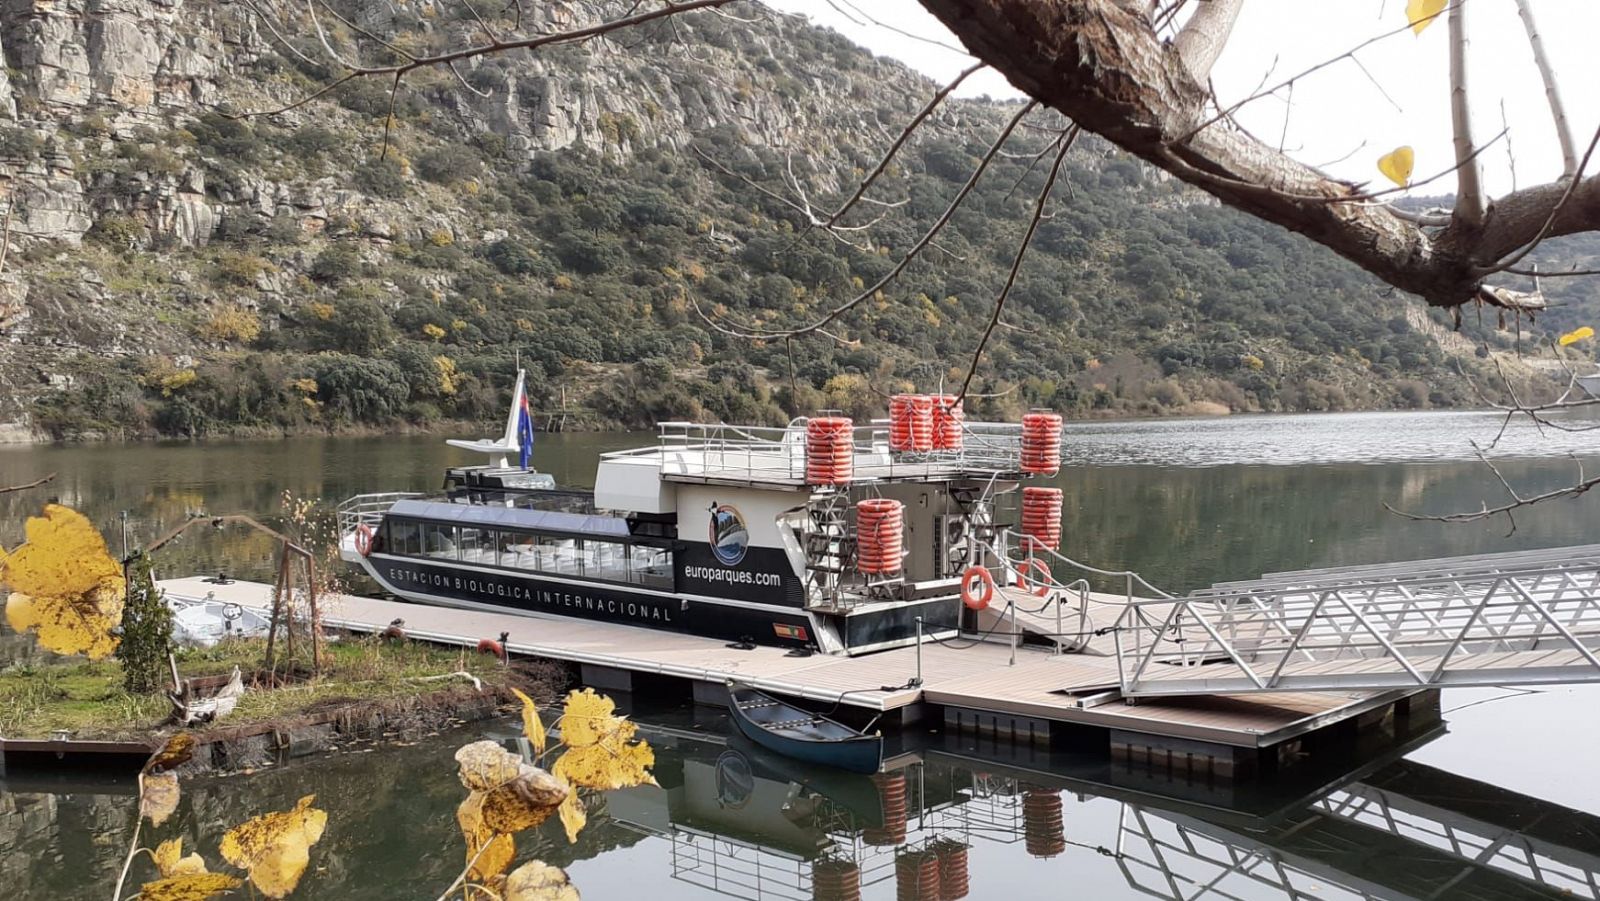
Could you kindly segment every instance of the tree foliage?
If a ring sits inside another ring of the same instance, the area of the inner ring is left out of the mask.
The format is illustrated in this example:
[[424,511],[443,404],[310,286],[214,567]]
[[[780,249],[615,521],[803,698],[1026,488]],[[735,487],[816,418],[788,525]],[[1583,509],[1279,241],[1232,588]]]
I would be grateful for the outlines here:
[[157,690],[163,683],[167,655],[171,652],[174,630],[172,612],[165,602],[163,592],[155,585],[150,557],[141,553],[126,564],[127,580],[127,595],[122,612],[119,643],[115,652],[123,667],[125,689],[130,693],[147,693]]

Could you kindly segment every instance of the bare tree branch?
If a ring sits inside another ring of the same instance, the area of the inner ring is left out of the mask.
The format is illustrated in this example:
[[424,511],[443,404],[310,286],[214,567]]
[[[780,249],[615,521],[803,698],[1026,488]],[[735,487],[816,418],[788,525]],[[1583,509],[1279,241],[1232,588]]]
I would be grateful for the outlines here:
[[1580,178],[1521,189],[1498,199],[1473,226],[1462,215],[1442,229],[1408,219],[1362,195],[1360,189],[1295,160],[1244,131],[1207,126],[1221,118],[1212,111],[1206,86],[1194,80],[1174,49],[1164,44],[1140,9],[1134,12],[1116,0],[920,0],[921,4],[949,27],[972,53],[995,68],[1017,88],[1120,147],[1213,194],[1228,205],[1300,233],[1328,247],[1397,288],[1420,296],[1433,305],[1453,307],[1478,299],[1497,304],[1500,295],[1480,290],[1495,264],[1539,238],[1600,229],[1600,178]]
[[1037,108],[1038,101],[1031,101],[1020,107],[982,157],[972,173],[939,217],[888,273],[854,297],[836,306],[817,319],[802,326],[786,329],[771,329],[740,325],[730,325],[701,313],[709,325],[721,332],[738,337],[754,339],[792,338],[812,334],[824,334],[839,341],[845,340],[824,330],[828,325],[866,301],[898,277],[923,250],[931,244],[974,188],[997,154],[1024,118]]
[[56,473],[53,472],[41,478],[29,483],[10,486],[0,486],[0,494],[3,494],[27,490],[46,484],[52,481],[56,478]]
[[957,401],[966,396],[978,367],[989,339],[999,322],[1010,292],[1016,281],[1024,259],[1031,244],[1062,165],[1081,130],[1075,125],[1069,132],[1055,158],[1045,182],[1037,195],[1032,216],[1020,241],[1007,277],[995,301],[990,319],[974,351],[972,360],[957,395]]
[[1451,106],[1453,141],[1457,164],[1458,185],[1454,215],[1466,227],[1476,227],[1482,224],[1486,208],[1480,165],[1474,154],[1475,147],[1472,137],[1466,57],[1469,41],[1466,34],[1466,3],[1460,1],[1451,8],[1448,18],[1450,45]]
[[1530,0],[1516,0],[1518,12],[1525,29],[1536,66],[1540,73],[1562,155],[1564,176],[1575,176],[1578,171],[1577,153],[1572,129],[1563,104],[1553,67],[1547,54],[1532,12]]

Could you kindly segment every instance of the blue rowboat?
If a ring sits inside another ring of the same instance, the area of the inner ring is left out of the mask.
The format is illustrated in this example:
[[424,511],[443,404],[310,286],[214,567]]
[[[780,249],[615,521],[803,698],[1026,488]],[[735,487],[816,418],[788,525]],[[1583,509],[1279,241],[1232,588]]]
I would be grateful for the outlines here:
[[773,752],[805,762],[866,774],[876,773],[881,766],[883,742],[881,734],[866,735],[826,717],[799,708],[751,688],[735,684],[729,686],[731,716],[741,734],[753,742]]

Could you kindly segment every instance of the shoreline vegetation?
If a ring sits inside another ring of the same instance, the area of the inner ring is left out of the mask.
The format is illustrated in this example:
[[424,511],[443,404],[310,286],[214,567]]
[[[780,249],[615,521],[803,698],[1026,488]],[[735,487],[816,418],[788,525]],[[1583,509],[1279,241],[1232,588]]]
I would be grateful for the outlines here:
[[[490,435],[504,427],[499,421],[454,419],[420,423],[305,425],[287,427],[243,426],[216,429],[201,435],[172,435],[149,431],[92,431],[56,436],[14,425],[9,430],[0,423],[0,448],[205,441],[260,441],[309,437],[368,438],[403,436],[428,436],[469,437]],[[1279,417],[1331,413],[1475,412],[1493,409],[1481,404],[1430,406],[1365,406],[1331,409],[1267,410],[1235,409],[1214,401],[1191,401],[1179,406],[1145,410],[1088,410],[1062,414],[1065,422],[1132,422],[1177,419],[1205,419],[1232,416],[1262,416]],[[637,424],[607,421],[580,412],[566,415],[559,428],[550,425],[564,414],[537,413],[536,432],[624,433],[645,428]]]
[[[324,740],[406,730],[395,727],[402,719],[417,728],[433,730],[449,722],[491,715],[506,703],[516,703],[512,688],[549,703],[566,678],[560,668],[530,660],[505,666],[494,656],[406,641],[384,641],[374,636],[327,642],[323,675],[312,679],[301,667],[277,674],[284,684],[268,689],[255,669],[263,658],[265,639],[228,640],[210,648],[179,649],[175,655],[181,676],[192,681],[227,676],[237,665],[248,687],[231,716],[187,729],[203,744],[214,741],[228,743],[321,725],[330,725]],[[110,659],[98,661],[79,660],[9,667],[0,672],[0,736],[13,739],[42,739],[63,731],[78,740],[117,740],[154,738],[165,733],[170,704],[162,693],[131,694],[122,687],[122,666]],[[224,749],[223,758],[238,757]]]

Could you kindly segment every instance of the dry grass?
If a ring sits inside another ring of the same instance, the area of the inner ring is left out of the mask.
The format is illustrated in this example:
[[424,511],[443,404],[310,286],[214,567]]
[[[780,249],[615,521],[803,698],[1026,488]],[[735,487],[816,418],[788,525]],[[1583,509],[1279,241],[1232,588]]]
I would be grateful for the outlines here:
[[[488,685],[502,684],[514,677],[492,657],[419,643],[384,643],[371,637],[328,644],[324,675],[319,679],[308,679],[271,690],[249,690],[224,725],[233,726],[293,715],[340,700],[377,701],[425,694],[460,682],[421,679],[462,670],[472,673]],[[164,721],[171,706],[162,694],[130,695],[123,690],[121,667],[115,660],[35,667],[17,667],[0,672],[0,736],[15,738],[46,737],[56,730],[68,730],[79,738],[124,736],[147,732]],[[236,664],[245,673],[256,671],[264,657],[264,641],[250,640],[179,652],[179,672],[186,678],[228,674]],[[296,661],[303,671],[307,662]]]

